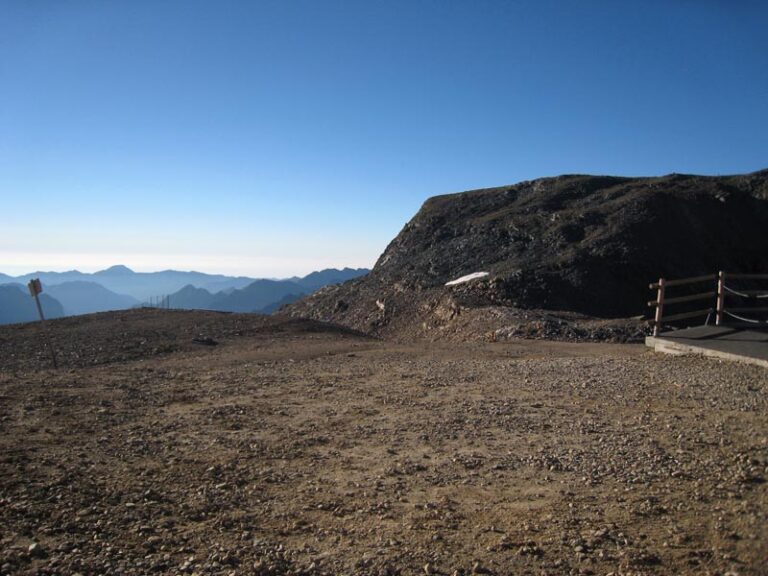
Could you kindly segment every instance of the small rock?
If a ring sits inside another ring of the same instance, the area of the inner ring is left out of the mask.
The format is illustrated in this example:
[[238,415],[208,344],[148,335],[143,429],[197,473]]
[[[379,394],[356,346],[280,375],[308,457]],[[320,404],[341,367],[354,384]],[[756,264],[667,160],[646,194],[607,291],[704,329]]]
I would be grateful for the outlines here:
[[41,558],[45,556],[45,551],[39,543],[34,542],[28,546],[28,551],[29,555],[36,558]]

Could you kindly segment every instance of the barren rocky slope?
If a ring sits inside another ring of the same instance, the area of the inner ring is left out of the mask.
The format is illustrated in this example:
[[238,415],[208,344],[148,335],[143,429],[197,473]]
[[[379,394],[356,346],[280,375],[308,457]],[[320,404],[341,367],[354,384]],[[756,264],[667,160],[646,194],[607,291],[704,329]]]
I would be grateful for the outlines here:
[[[270,320],[256,316],[144,310],[52,321],[53,338],[85,353],[55,372],[38,353],[36,325],[0,328],[0,574],[116,574],[281,575],[657,574],[764,575],[768,541],[768,378],[764,369],[703,359],[658,356],[639,346],[522,341],[478,344],[392,344],[316,323]],[[218,341],[217,346],[193,341],[201,335]],[[123,341],[142,343],[127,354]]]
[[[519,183],[511,186],[430,198],[382,254],[373,270],[366,277],[321,291],[285,308],[285,313],[341,323],[364,331],[386,335],[447,335],[468,331],[501,335],[523,331],[534,322],[546,323],[544,332],[601,337],[594,324],[577,314],[603,318],[644,315],[648,282],[661,276],[680,277],[712,273],[722,268],[742,272],[768,270],[768,170],[757,173],[725,177],[676,175],[654,178],[629,178],[586,176],[564,176]],[[444,283],[474,272],[489,272],[488,277],[447,288]],[[620,325],[613,333],[630,337],[640,329]],[[471,322],[458,320],[461,315],[478,316]],[[566,316],[543,311],[567,311]]]
[[270,339],[281,335],[306,334],[315,331],[326,333],[334,332],[344,335],[360,335],[352,330],[311,320],[278,318],[254,314],[239,314],[211,311],[164,310],[161,314],[155,309],[134,309],[62,318],[43,326],[39,323],[28,323],[3,326],[0,330],[0,369],[7,371],[21,371],[48,367],[52,365],[49,343],[53,346],[59,365],[64,369],[148,359],[175,352],[187,352],[218,345],[219,341],[245,337]]

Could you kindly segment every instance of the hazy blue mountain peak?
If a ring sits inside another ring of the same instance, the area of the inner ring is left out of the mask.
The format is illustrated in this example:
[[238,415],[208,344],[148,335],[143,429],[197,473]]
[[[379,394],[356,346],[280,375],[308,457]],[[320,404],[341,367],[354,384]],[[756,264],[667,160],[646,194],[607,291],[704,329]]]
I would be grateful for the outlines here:
[[114,265],[106,269],[93,273],[99,275],[107,275],[105,274],[114,275],[121,275],[136,274],[133,270],[124,265]]

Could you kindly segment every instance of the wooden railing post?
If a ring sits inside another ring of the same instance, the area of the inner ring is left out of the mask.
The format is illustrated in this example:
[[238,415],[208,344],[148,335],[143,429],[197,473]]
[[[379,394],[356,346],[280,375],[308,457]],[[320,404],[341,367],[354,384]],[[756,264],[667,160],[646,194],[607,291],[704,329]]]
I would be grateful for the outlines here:
[[717,293],[716,316],[716,325],[722,325],[725,299],[725,274],[722,270],[718,272]]
[[664,297],[665,293],[665,280],[662,278],[660,278],[658,284],[657,300],[657,304],[655,314],[655,320],[653,334],[655,336],[657,336],[659,332],[662,320],[663,314]]

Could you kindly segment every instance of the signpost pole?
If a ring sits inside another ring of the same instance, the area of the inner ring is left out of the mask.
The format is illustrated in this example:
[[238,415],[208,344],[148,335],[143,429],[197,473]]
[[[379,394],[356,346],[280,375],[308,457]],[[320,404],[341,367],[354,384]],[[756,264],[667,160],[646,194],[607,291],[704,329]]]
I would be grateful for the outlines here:
[[45,339],[51,354],[53,365],[56,370],[58,368],[56,354],[47,331],[44,314],[42,308],[39,298],[39,295],[42,291],[42,286],[39,279],[32,279],[28,284],[30,294],[34,297]]

